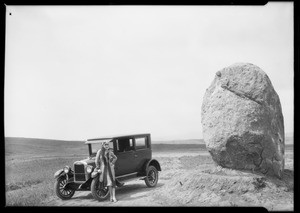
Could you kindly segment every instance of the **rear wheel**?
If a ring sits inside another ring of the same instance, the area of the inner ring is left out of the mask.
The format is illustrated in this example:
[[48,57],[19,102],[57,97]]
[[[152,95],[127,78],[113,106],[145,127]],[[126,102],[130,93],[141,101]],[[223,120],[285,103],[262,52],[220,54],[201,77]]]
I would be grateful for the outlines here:
[[158,181],[158,173],[157,169],[153,166],[149,166],[147,169],[146,174],[145,182],[148,187],[155,187]]
[[74,190],[65,188],[65,186],[67,182],[67,180],[65,176],[62,176],[58,178],[54,185],[54,187],[56,194],[59,198],[63,200],[67,200],[71,198],[74,194],[75,192]]
[[102,201],[107,199],[109,194],[109,190],[108,187],[103,187],[105,188],[100,187],[100,184],[99,177],[97,177],[93,179],[91,185],[91,191],[94,198],[95,199],[99,201]]

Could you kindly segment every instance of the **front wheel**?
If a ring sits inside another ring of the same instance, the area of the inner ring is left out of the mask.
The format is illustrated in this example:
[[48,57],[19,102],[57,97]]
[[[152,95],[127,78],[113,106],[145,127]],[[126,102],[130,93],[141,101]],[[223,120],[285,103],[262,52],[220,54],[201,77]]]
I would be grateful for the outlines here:
[[158,173],[157,169],[153,166],[149,166],[147,169],[146,174],[145,182],[148,187],[155,187],[158,181]]
[[67,180],[65,176],[62,176],[58,178],[54,185],[54,187],[56,194],[59,198],[63,200],[67,200],[71,198],[74,194],[75,192],[74,190],[65,188],[65,186],[67,182]]
[[100,185],[99,177],[97,177],[93,179],[91,185],[91,189],[92,195],[96,200],[101,201],[106,200],[108,198],[109,192],[108,187],[106,187],[102,188]]

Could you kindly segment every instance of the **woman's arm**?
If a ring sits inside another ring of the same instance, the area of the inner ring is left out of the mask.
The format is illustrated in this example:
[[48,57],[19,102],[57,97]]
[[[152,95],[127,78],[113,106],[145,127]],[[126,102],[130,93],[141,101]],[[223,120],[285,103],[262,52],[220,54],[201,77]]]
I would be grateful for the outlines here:
[[95,159],[96,168],[99,169],[100,169],[100,156],[101,150],[100,148],[97,152]]
[[110,151],[111,156],[112,158],[111,163],[114,164],[115,164],[116,160],[117,162],[117,158],[116,155],[112,152],[114,151]]

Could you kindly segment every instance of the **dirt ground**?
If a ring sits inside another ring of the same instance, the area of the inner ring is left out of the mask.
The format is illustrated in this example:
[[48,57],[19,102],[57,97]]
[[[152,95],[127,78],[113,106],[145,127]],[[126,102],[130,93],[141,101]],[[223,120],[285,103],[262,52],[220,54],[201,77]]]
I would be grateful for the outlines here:
[[71,200],[63,201],[56,197],[51,197],[42,204],[48,206],[262,206],[271,211],[293,211],[294,205],[294,182],[293,159],[293,152],[286,152],[285,170],[282,180],[272,177],[265,177],[259,174],[255,174],[251,172],[245,172],[226,169],[216,166],[213,162],[207,151],[202,152],[184,152],[162,153],[154,153],[152,157],[156,159],[161,163],[162,170],[159,174],[159,180],[156,188],[148,188],[142,180],[137,180],[126,182],[124,186],[116,189],[116,195],[118,202],[112,204],[109,200],[101,202],[94,200],[90,191],[80,192],[76,192]]

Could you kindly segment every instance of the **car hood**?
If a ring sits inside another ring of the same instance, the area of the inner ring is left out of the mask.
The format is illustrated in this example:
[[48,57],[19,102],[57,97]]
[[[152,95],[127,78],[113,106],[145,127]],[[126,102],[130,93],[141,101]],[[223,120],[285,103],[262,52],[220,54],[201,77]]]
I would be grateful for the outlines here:
[[79,162],[83,162],[89,164],[87,165],[92,165],[94,168],[95,164],[95,157],[91,158],[87,158],[79,161]]

